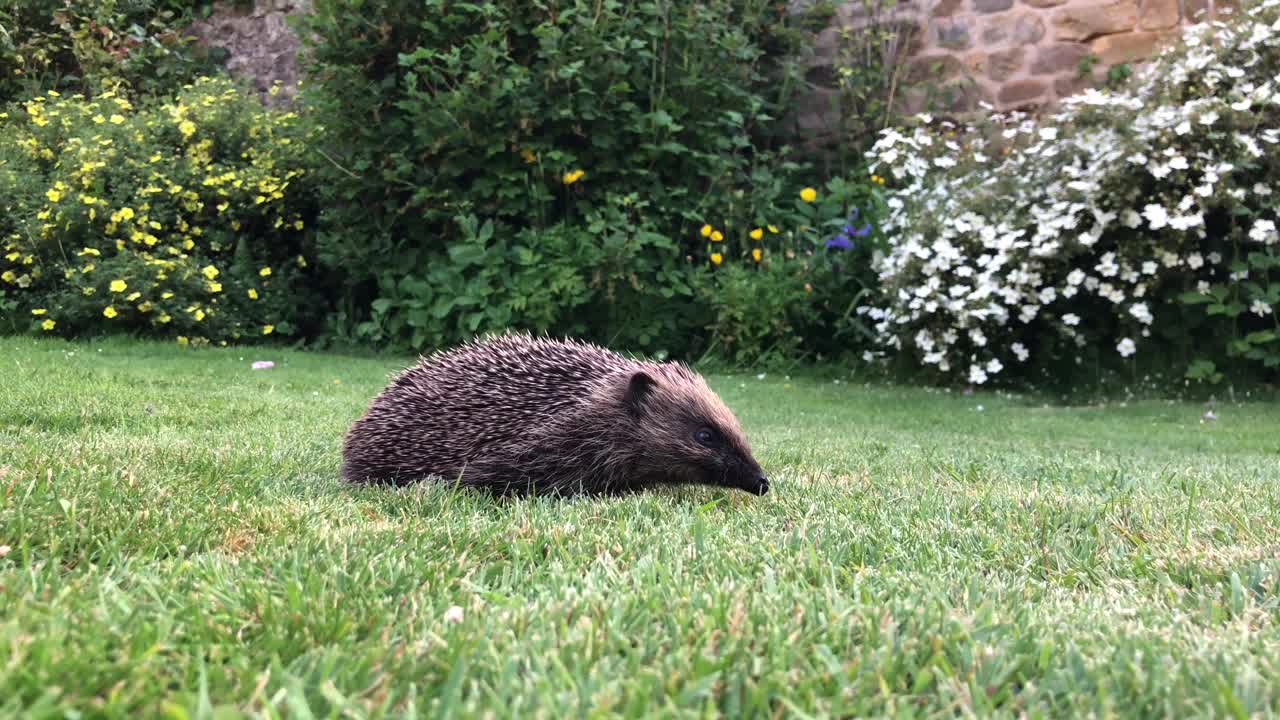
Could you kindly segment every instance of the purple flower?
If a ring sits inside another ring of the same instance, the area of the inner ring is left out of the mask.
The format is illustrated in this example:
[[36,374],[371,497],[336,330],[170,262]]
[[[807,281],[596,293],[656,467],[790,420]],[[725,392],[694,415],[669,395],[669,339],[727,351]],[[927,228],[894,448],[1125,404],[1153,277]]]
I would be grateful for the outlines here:
[[843,227],[835,236],[827,240],[825,246],[830,249],[850,250],[855,246],[854,238],[867,237],[873,225],[869,221],[861,227],[855,230],[851,224],[858,218],[860,212],[858,208],[854,208],[847,223]]

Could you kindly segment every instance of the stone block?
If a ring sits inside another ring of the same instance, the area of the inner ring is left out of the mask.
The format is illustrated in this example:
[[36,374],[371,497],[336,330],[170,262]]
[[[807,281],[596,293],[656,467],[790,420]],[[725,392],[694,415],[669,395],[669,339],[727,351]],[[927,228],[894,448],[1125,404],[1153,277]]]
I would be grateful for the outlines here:
[[983,76],[987,74],[989,66],[989,57],[986,52],[976,51],[964,56],[963,62],[969,76],[976,77]]
[[931,9],[930,14],[933,17],[951,17],[959,13],[963,9],[964,0],[938,0]]
[[933,23],[931,28],[935,44],[940,47],[952,50],[963,50],[972,46],[972,36],[970,30],[970,23],[963,20],[952,20]]
[[1054,75],[1062,73],[1074,73],[1078,71],[1080,61],[1089,54],[1089,48],[1083,45],[1071,43],[1059,43],[1040,48],[1035,59],[1031,65],[1030,72],[1034,75]]
[[1054,8],[1066,4],[1067,0],[1022,0],[1022,3],[1030,7],[1041,9]]
[[1179,24],[1180,16],[1180,0],[1141,0],[1138,28],[1145,31],[1166,30],[1174,28]]
[[1078,94],[1094,84],[1089,76],[1081,77],[1076,74],[1069,74],[1056,78],[1053,85],[1055,98],[1061,99]]
[[975,13],[988,14],[1002,12],[1011,8],[1013,4],[1013,0],[971,0],[971,5]]
[[1045,98],[1045,94],[1048,87],[1045,82],[1035,79],[1025,79],[1008,83],[1002,86],[998,92],[997,99],[1000,105],[1006,108],[1023,107],[1035,104]]
[[1132,0],[1094,0],[1071,5],[1056,11],[1053,17],[1054,35],[1056,40],[1077,41],[1085,41],[1101,35],[1105,35],[1132,30],[1137,23],[1137,4]]
[[1038,43],[1044,36],[1046,31],[1044,20],[1036,13],[1023,12],[1003,15],[988,20],[981,38],[985,46],[1010,45],[1018,46]]
[[1144,32],[1132,32],[1103,36],[1091,42],[1092,53],[1098,56],[1103,64],[1110,65],[1140,61],[1153,57],[1159,49],[1162,43],[1172,37],[1174,33]]
[[906,84],[935,83],[946,82],[965,75],[965,68],[961,61],[953,55],[945,54],[936,54],[912,58],[908,66],[905,78]]
[[1025,52],[1024,48],[1015,48],[1007,50],[991,53],[988,58],[987,74],[990,79],[997,82],[1003,82],[1014,76],[1022,67],[1024,62]]

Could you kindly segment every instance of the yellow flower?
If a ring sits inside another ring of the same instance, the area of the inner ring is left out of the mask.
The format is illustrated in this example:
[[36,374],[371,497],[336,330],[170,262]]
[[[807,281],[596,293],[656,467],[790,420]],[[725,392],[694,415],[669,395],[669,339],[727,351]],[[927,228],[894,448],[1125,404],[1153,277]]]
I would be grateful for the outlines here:
[[208,281],[208,288],[210,292],[215,293],[221,292],[222,288],[222,284],[218,282],[214,281]]
[[45,308],[36,308],[31,311],[32,315],[39,316],[45,315],[47,311]]
[[179,126],[179,130],[184,137],[184,138],[188,138],[196,132],[196,126],[189,120],[184,120]]
[[134,292],[126,297],[126,301],[132,302],[139,298],[141,294],[140,292]]
[[106,118],[99,114],[100,115],[95,115],[92,119],[95,124],[102,124],[106,122]]
[[297,264],[303,268],[307,267],[307,262],[303,255],[297,255]]
[[750,233],[750,237],[754,240],[761,240],[764,233],[763,229],[759,228],[754,228]]
[[145,301],[136,307],[141,312],[150,312],[153,306],[149,301]]
[[569,185],[573,184],[580,180],[585,175],[585,171],[580,169],[576,169],[564,174],[562,179],[564,184]]
[[110,284],[110,288],[111,292],[117,293],[122,292],[127,288],[127,284],[125,281],[117,279],[118,280],[113,280]]
[[133,218],[135,214],[132,208],[126,207],[119,210],[119,217],[124,220],[129,220]]
[[528,148],[524,148],[519,152],[526,163],[533,163],[536,159],[536,155]]
[[57,202],[62,198],[62,193],[54,189],[51,189],[46,192],[46,196],[50,202]]
[[171,292],[165,292],[161,295],[162,299],[169,299],[173,297],[173,293]]
[[800,196],[803,201],[807,203],[811,203],[815,201],[817,196],[817,191],[810,187],[806,187],[800,191]]
[[107,306],[103,311],[103,315],[108,318],[115,318],[118,314],[113,306]]
[[780,230],[775,226],[771,224],[767,226],[768,231],[772,234],[777,234]]
[[113,114],[110,118],[110,123],[118,125],[124,123],[125,119],[124,117],[118,114]]
[[15,262],[19,260],[21,256],[21,253],[15,251],[8,254],[4,257],[10,262]]
[[195,320],[198,322],[203,320],[205,316],[205,312],[201,309],[197,309],[194,314]]
[[262,335],[269,335],[273,333],[274,329],[273,325],[268,324],[263,326],[262,331]]
[[247,290],[248,297],[252,300],[257,300],[259,296],[258,297],[258,293],[255,288],[251,288]]
[[259,274],[262,277],[268,277],[272,274],[271,267],[264,267],[260,269]]
[[194,242],[189,238],[184,238],[182,245],[183,250],[191,250],[194,246]]
[[180,345],[185,346],[189,345],[189,339],[185,336],[178,336],[175,341]]
[[81,256],[89,255],[96,256],[100,256],[100,251],[95,248],[91,248],[85,247],[77,254]]
[[0,274],[0,279],[8,283],[12,283],[16,279],[16,275],[11,271],[6,271],[2,274]]
[[710,238],[712,242],[719,242],[723,240],[723,234],[717,230],[712,232]]
[[171,321],[171,316],[168,314],[163,312],[157,317],[157,321],[163,324],[167,323]]
[[300,231],[304,229],[304,223],[302,220],[298,220],[293,224],[296,230]]
[[752,251],[752,257],[757,263],[761,261],[762,257],[762,250],[759,248],[754,248]]
[[723,259],[722,255],[719,253],[713,253],[710,255],[710,259],[713,264],[718,266],[722,263]]
[[51,319],[47,319],[42,322],[41,327],[46,331],[52,331],[56,326],[56,321]]
[[219,275],[219,271],[213,265],[208,265],[201,270],[202,274],[209,280],[213,280]]
[[702,237],[708,237],[712,234],[713,230],[712,226],[708,224],[704,224],[700,231]]

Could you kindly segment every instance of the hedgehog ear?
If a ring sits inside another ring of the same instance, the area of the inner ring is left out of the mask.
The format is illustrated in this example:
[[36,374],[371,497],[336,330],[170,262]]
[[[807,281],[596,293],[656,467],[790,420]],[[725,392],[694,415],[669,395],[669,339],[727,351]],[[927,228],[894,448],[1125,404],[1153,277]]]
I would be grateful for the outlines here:
[[637,371],[630,378],[623,400],[624,407],[634,415],[639,415],[644,401],[656,384],[655,380],[648,374],[642,371]]

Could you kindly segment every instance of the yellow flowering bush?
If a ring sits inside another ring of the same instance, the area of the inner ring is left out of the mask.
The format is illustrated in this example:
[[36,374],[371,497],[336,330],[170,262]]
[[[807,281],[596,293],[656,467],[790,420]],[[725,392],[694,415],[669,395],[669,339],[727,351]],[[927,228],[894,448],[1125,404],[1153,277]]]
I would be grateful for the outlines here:
[[308,130],[293,114],[268,111],[227,81],[201,78],[170,99],[143,103],[108,91],[93,98],[53,93],[29,99],[0,122],[0,326],[46,334],[123,331],[174,338],[181,336],[194,343],[234,341],[295,334],[323,308],[306,294],[307,241],[315,215],[303,148]]

